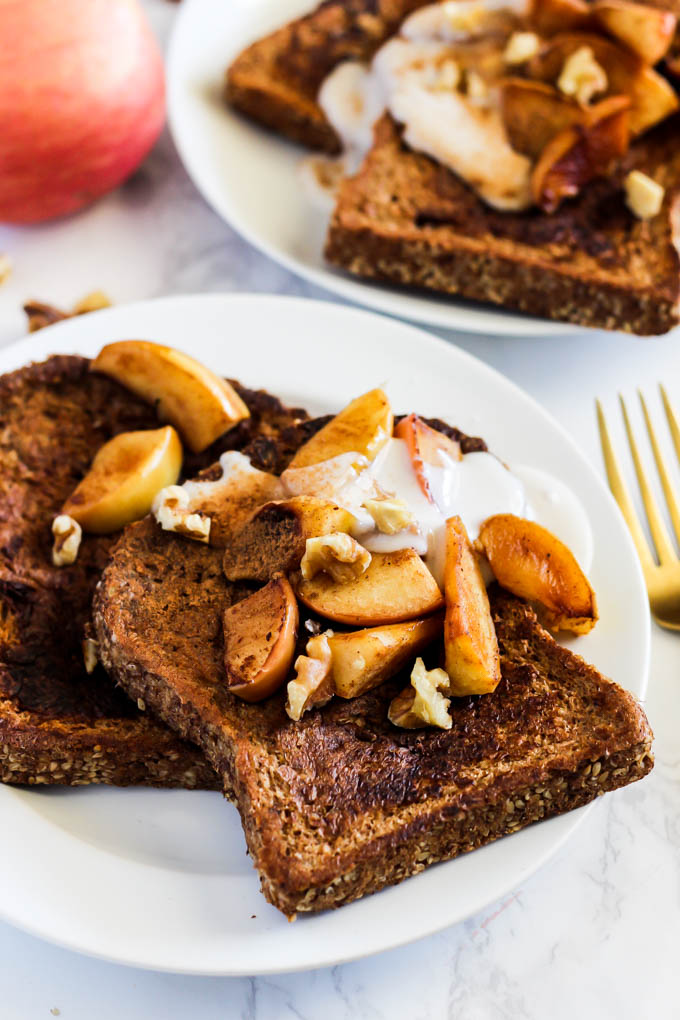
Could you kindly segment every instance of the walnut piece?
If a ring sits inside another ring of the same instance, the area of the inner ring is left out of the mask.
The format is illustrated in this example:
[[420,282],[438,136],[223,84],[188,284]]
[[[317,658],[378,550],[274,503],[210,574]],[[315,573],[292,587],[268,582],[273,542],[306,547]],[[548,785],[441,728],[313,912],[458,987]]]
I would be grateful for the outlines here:
[[338,583],[346,583],[362,575],[371,563],[371,554],[353,538],[345,533],[336,533],[307,539],[305,553],[301,562],[301,572],[304,580],[311,580],[318,572],[326,572]]
[[583,46],[576,50],[566,59],[557,83],[558,88],[566,95],[575,98],[581,105],[586,105],[598,94],[606,91],[608,84],[607,74],[600,64],[596,61],[592,48],[587,46]]
[[296,677],[287,684],[287,695],[286,712],[292,720],[299,721],[304,713],[312,708],[326,704],[334,695],[332,679],[332,655],[326,632],[310,638],[306,647],[306,654],[298,657],[295,663]]
[[655,217],[661,210],[665,193],[665,189],[649,176],[638,170],[632,170],[626,177],[624,181],[624,187],[626,195],[626,204],[636,217],[643,220]]
[[532,32],[514,32],[509,39],[504,52],[504,59],[505,63],[512,66],[523,64],[533,57],[539,51],[540,45],[540,40],[538,35]]
[[54,536],[54,542],[52,552],[52,561],[54,565],[59,567],[73,564],[76,560],[82,537],[82,530],[80,524],[69,515],[61,514],[56,517],[52,524],[52,532]]
[[452,723],[448,710],[451,701],[440,692],[450,690],[450,682],[448,674],[442,669],[426,670],[422,658],[417,658],[411,674],[411,685],[393,699],[388,710],[388,718],[392,724],[401,728],[413,729],[428,726],[434,726],[444,729],[451,729]]
[[98,656],[99,644],[94,638],[89,637],[85,637],[82,642],[82,651],[85,668],[87,673],[91,674],[97,666],[99,660]]
[[65,311],[49,304],[33,300],[26,302],[23,307],[28,319],[28,330],[32,333],[52,324],[74,316],[83,314],[111,306],[111,300],[101,291],[94,291],[87,295],[76,304],[71,312]]
[[396,498],[372,499],[364,501],[363,506],[373,519],[378,530],[383,534],[394,535],[412,526],[415,521],[414,515],[409,509],[404,501]]
[[180,534],[185,537],[204,543],[209,543],[211,523],[211,518],[197,513],[192,509],[189,495],[183,487],[178,485],[172,485],[164,488],[156,495],[152,507],[152,513],[162,529]]

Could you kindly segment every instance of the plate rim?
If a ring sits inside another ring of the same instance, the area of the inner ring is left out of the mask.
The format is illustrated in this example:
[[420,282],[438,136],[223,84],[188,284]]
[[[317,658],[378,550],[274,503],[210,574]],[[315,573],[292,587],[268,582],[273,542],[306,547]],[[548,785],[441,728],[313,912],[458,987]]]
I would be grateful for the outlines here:
[[[179,969],[176,964],[164,964],[157,959],[142,960],[126,956],[124,952],[93,948],[30,923],[25,917],[19,918],[7,913],[4,901],[0,901],[0,916],[15,926],[63,947],[101,959],[149,970],[200,975],[244,976],[255,974],[268,975],[306,970],[343,963],[390,950],[443,930],[465,919],[506,895],[538,870],[556,854],[594,806],[593,803],[560,818],[570,820],[559,837],[554,839],[546,850],[513,872],[500,891],[496,886],[487,899],[480,899],[472,911],[427,924],[427,929],[383,941],[369,950],[334,952],[322,959],[245,969],[241,966],[200,967],[194,964]],[[322,315],[340,316],[369,323],[378,319],[387,329],[416,335],[420,342],[455,362],[459,359],[495,379],[553,427],[585,467],[590,484],[594,483],[609,509],[618,515],[618,509],[603,480],[563,426],[531,395],[496,369],[467,351],[419,328],[362,309],[296,296],[266,295],[255,293],[221,294],[217,293],[160,297],[93,313],[86,318],[93,323],[92,314],[100,321],[122,315],[132,317],[141,308],[187,304],[263,303],[272,306],[315,306]],[[0,372],[9,371],[32,359],[24,353],[34,350],[37,357],[47,356],[43,348],[52,348],[52,341],[71,331],[75,320],[66,320],[36,334],[31,334],[0,350]],[[641,652],[641,672],[639,690],[634,692],[637,699],[643,702],[649,679],[651,622],[647,613],[637,645]],[[638,594],[644,593],[642,575],[629,534],[622,529],[630,559],[638,578]],[[10,787],[3,787],[0,792],[4,796],[17,792]],[[79,320],[77,329],[83,329],[85,320]]]
[[[196,189],[219,217],[253,247],[292,273],[331,294],[371,310],[424,326],[455,330],[467,335],[483,335],[500,338],[548,340],[561,337],[577,336],[585,332],[596,334],[599,330],[530,315],[492,304],[470,302],[469,306],[459,304],[454,296],[403,289],[395,288],[394,300],[404,297],[413,301],[413,312],[394,307],[389,285],[384,290],[377,283],[336,273],[326,265],[321,268],[311,265],[261,236],[242,215],[234,202],[228,201],[206,180],[183,127],[179,96],[186,92],[180,70],[185,53],[183,40],[187,34],[185,25],[192,23],[202,5],[206,5],[210,0],[185,0],[177,15],[171,34],[166,54],[167,115],[168,127],[182,163]],[[239,52],[240,45],[225,47],[225,66]],[[286,140],[271,133],[272,145],[293,146]],[[230,16],[228,5],[224,5],[219,16],[226,19]],[[460,309],[465,320],[455,321],[455,309]],[[301,159],[307,150],[300,150]],[[271,0],[257,0],[260,4]]]

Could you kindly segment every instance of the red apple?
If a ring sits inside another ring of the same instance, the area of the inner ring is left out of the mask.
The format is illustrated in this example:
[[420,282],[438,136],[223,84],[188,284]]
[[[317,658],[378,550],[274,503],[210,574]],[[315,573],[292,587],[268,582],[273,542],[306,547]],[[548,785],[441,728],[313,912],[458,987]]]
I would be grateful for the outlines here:
[[142,161],[158,137],[164,123],[164,82],[162,56],[138,0],[0,0],[0,222],[23,223],[36,222],[71,213],[120,184]]

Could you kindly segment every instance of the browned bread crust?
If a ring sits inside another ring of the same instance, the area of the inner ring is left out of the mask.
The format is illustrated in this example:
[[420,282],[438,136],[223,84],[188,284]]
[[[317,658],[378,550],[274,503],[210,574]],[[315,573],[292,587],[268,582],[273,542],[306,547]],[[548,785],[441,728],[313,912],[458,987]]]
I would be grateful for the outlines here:
[[[118,432],[158,426],[154,410],[108,378],[90,373],[87,358],[58,356],[0,377],[0,779],[5,782],[82,784],[90,782],[219,788],[220,782],[202,755],[138,708],[98,667],[90,676],[85,672],[81,643],[90,612],[93,590],[118,536],[85,536],[75,565],[56,569],[51,562],[51,520],[83,475],[100,446]],[[252,448],[256,461],[275,467],[289,446],[299,445],[305,412],[288,409],[264,391],[249,391],[235,384],[251,409],[251,419],[231,431],[200,457],[187,457],[186,470],[193,474],[212,462],[226,448]]]
[[323,80],[338,63],[346,59],[368,60],[384,41],[395,32],[404,18],[427,0],[326,0],[312,12],[254,43],[239,55],[227,71],[225,97],[231,105],[256,121],[309,148],[336,154],[341,150],[339,140],[316,101],[318,90]]
[[338,906],[423,870],[427,865],[469,851],[535,821],[567,811],[645,775],[652,767],[650,730],[643,711],[631,696],[568,650],[556,644],[526,605],[496,589],[492,602],[502,659],[503,680],[493,695],[454,699],[452,731],[406,731],[393,728],[386,718],[389,700],[405,681],[404,675],[353,701],[336,701],[292,724],[284,711],[285,691],[256,706],[242,702],[228,692],[224,678],[221,618],[224,609],[243,595],[223,577],[220,552],[163,533],[148,519],[126,530],[96,591],[95,624],[105,666],[134,699],[139,697],[177,732],[201,746],[239,808],[248,847],[267,899],[287,915]]
[[[485,205],[454,173],[402,144],[399,129],[388,115],[376,124],[375,144],[357,175],[341,183],[324,253],[330,262],[356,275],[414,287],[423,287],[480,301],[489,301],[547,318],[647,335],[667,332],[680,320],[680,116],[675,117],[635,142],[616,178],[591,183],[576,200],[567,202],[555,214],[497,212]],[[667,189],[662,214],[647,222],[636,219],[624,205],[621,179],[632,166],[647,172]]]

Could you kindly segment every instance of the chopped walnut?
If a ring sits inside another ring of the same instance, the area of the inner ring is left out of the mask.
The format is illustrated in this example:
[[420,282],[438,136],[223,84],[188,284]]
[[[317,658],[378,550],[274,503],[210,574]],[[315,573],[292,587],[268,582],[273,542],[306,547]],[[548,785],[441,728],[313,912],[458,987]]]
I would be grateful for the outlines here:
[[65,311],[49,304],[32,300],[24,304],[23,308],[28,318],[28,328],[31,333],[50,325],[68,318],[111,306],[111,300],[101,291],[95,291],[89,294],[76,304],[71,312]]
[[454,59],[446,59],[436,70],[436,74],[432,86],[437,91],[454,91],[458,86],[461,79],[461,70],[459,65]]
[[417,658],[411,674],[411,685],[393,699],[388,710],[388,719],[397,727],[413,729],[425,726],[434,726],[444,729],[451,729],[452,721],[448,711],[451,699],[443,697],[442,690],[447,691],[451,688],[448,674],[443,669],[426,670],[422,658]]
[[99,643],[93,638],[89,637],[85,637],[82,642],[82,651],[85,668],[87,673],[91,674],[97,666],[99,660],[98,655]]
[[306,647],[306,654],[298,657],[295,663],[296,677],[287,684],[287,695],[286,712],[292,720],[299,721],[304,713],[312,708],[325,704],[333,697],[332,656],[327,632],[310,638]]
[[69,515],[61,514],[56,517],[52,524],[52,532],[54,536],[54,541],[52,553],[52,561],[54,565],[59,567],[73,564],[76,560],[82,537],[82,530],[80,524]]
[[661,211],[665,193],[665,189],[649,176],[638,170],[633,170],[625,177],[624,184],[626,196],[626,204],[636,217],[643,220],[655,217]]
[[540,47],[540,41],[539,36],[532,32],[514,32],[509,39],[504,52],[504,59],[507,65],[518,65],[526,62],[534,56],[538,51]]
[[6,282],[10,277],[12,270],[12,262],[8,255],[4,254],[0,254],[0,285]]
[[378,530],[384,534],[393,535],[408,528],[414,524],[415,518],[403,500],[395,498],[371,499],[364,501],[363,506],[373,519]]
[[301,572],[304,580],[311,580],[318,572],[326,572],[338,583],[345,583],[362,575],[371,563],[371,554],[349,535],[344,532],[306,539],[306,550],[301,563]]
[[558,88],[565,94],[574,98],[583,105],[587,105],[596,95],[605,91],[608,86],[608,80],[606,72],[596,60],[592,48],[587,46],[583,46],[576,50],[566,59],[557,83]]
[[155,497],[152,508],[152,512],[156,520],[161,526],[163,530],[174,532],[199,542],[208,543],[210,534],[211,518],[197,513],[192,510],[188,493],[182,486],[173,485],[163,488]]

